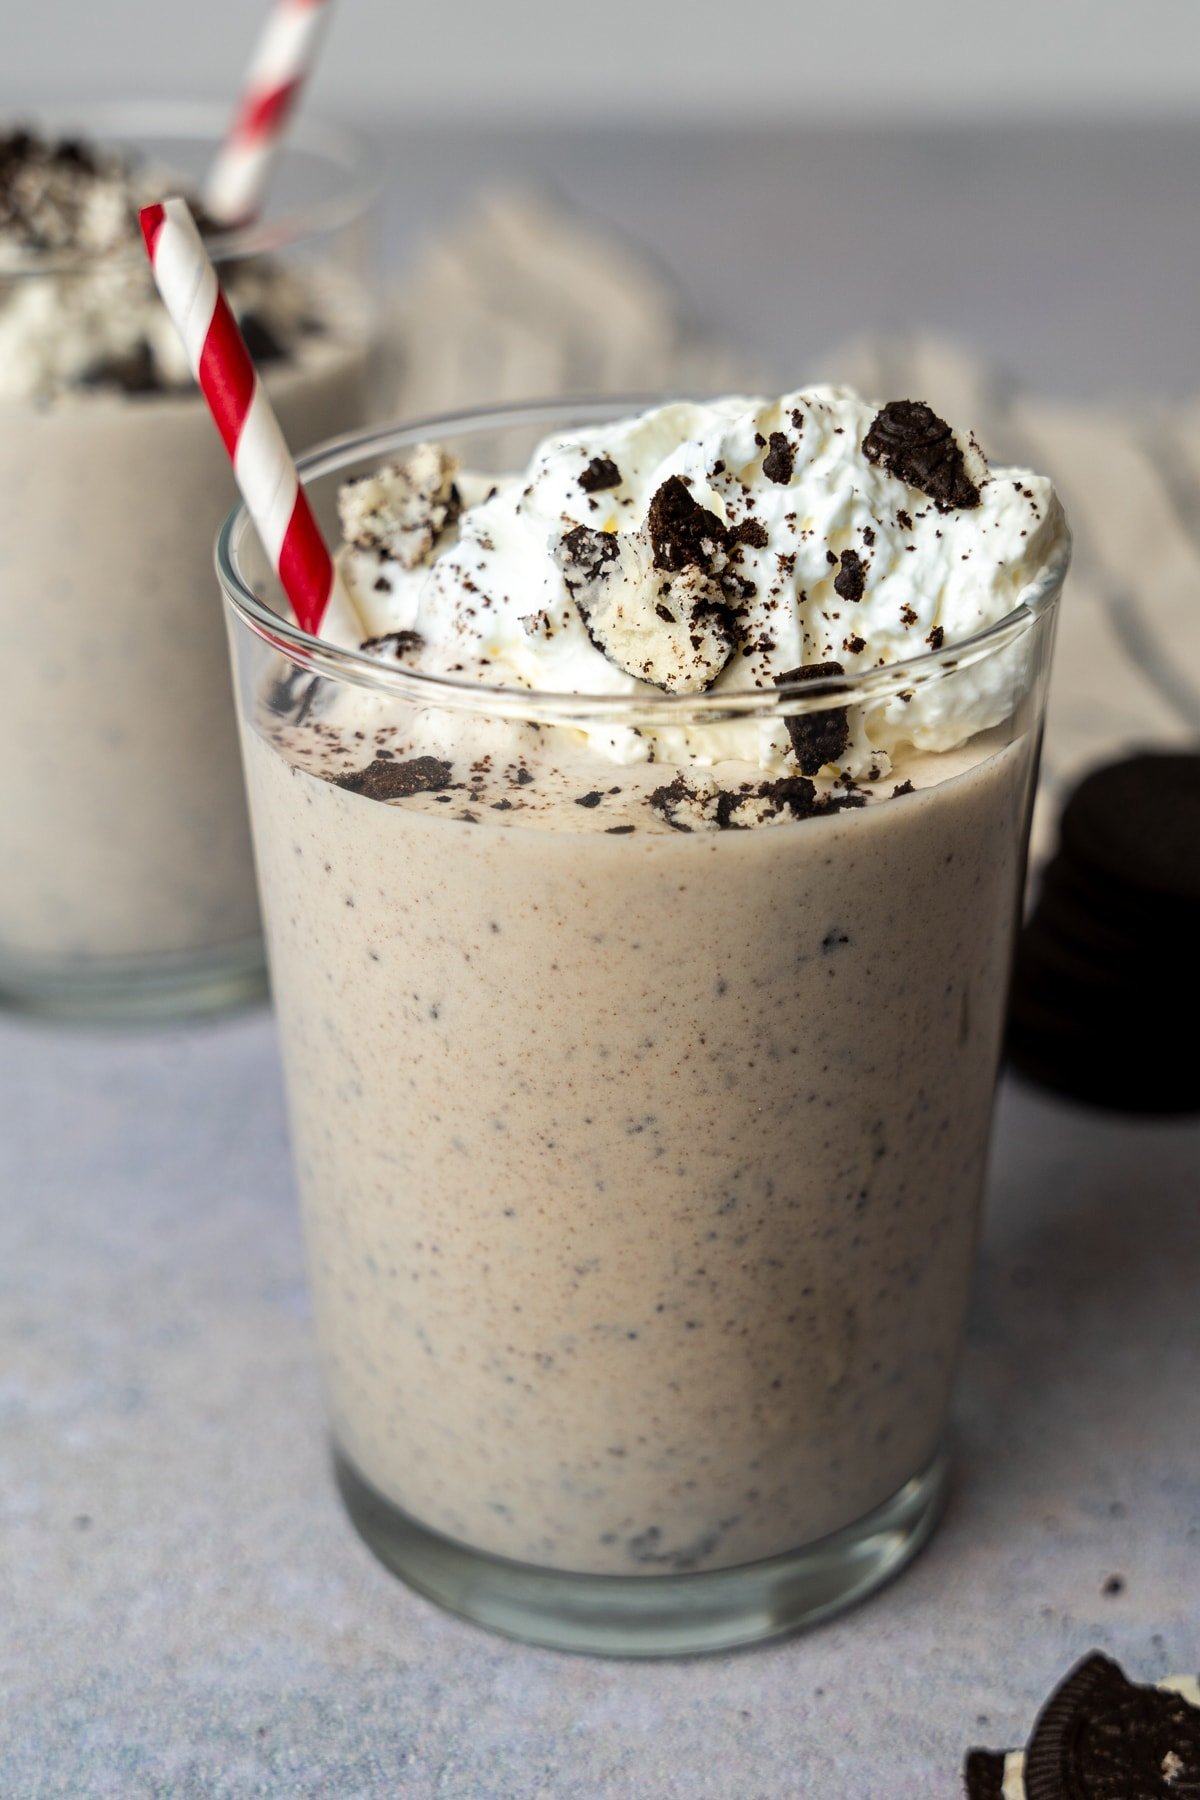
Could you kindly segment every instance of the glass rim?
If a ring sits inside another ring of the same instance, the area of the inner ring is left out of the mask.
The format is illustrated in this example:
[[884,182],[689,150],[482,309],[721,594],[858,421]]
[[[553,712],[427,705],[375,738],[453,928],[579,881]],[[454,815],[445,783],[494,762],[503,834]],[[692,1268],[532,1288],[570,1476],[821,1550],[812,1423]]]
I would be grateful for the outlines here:
[[[211,257],[218,265],[278,251],[340,229],[364,216],[382,189],[382,170],[378,152],[371,138],[353,129],[308,113],[291,123],[279,155],[284,161],[292,150],[306,151],[341,171],[344,180],[335,194],[266,219],[213,234],[205,240]],[[120,99],[92,102],[46,97],[13,108],[8,129],[42,128],[83,138],[103,149],[120,140],[207,141],[215,149],[228,130],[232,109],[229,100]],[[0,256],[0,280],[18,282],[145,266],[145,254],[140,242],[100,254],[68,250],[18,259]]]
[[[1071,539],[1065,528],[1061,551],[1022,592],[1015,606],[1002,618],[967,637],[878,668],[799,681],[774,687],[681,693],[651,691],[623,694],[531,689],[386,665],[357,649],[342,649],[304,630],[295,621],[275,612],[242,577],[238,556],[252,526],[244,502],[239,500],[222,524],[215,542],[215,566],[223,597],[232,614],[255,635],[310,673],[426,706],[540,722],[669,726],[765,715],[784,717],[848,706],[874,704],[995,655],[1031,631],[1056,605],[1070,561]],[[567,397],[455,411],[342,435],[318,445],[296,460],[303,485],[372,457],[382,459],[425,440],[529,426],[565,429],[588,422],[614,421],[663,402],[663,395],[630,395],[599,399]]]

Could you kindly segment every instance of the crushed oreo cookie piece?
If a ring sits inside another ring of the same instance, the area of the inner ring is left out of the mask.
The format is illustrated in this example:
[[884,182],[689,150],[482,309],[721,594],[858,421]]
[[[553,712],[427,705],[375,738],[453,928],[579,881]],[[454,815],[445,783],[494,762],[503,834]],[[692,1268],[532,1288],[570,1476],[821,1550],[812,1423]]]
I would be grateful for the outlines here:
[[691,568],[712,572],[721,568],[730,543],[727,528],[715,515],[696,500],[680,477],[672,476],[659,487],[650,503],[647,522],[655,569],[678,572]]
[[259,312],[251,310],[242,313],[239,320],[240,329],[251,357],[257,365],[269,364],[283,359],[287,354],[284,345]]
[[77,386],[85,390],[112,388],[130,394],[143,394],[158,391],[161,385],[154,356],[149,343],[140,337],[127,351],[99,358],[85,366],[76,377]]
[[762,464],[763,472],[767,479],[779,485],[788,485],[792,478],[795,460],[795,449],[784,433],[775,431],[769,435],[769,447]]
[[866,567],[858,554],[850,548],[841,553],[839,571],[833,582],[835,591],[840,597],[851,603],[857,603],[862,600],[865,588]]
[[344,539],[359,550],[373,550],[395,559],[404,569],[413,570],[429,561],[442,536],[456,523],[463,506],[454,478],[459,464],[440,446],[423,442],[402,458],[372,474],[347,481],[338,493],[338,508]]
[[615,488],[620,485],[622,479],[619,469],[613,460],[607,456],[598,456],[592,460],[578,477],[578,484],[584,492],[590,494]]
[[333,778],[333,785],[374,800],[387,801],[408,797],[421,792],[442,792],[450,787],[452,770],[449,762],[425,754],[405,761],[377,758],[365,768]]
[[756,799],[765,802],[777,812],[788,811],[798,819],[808,818],[821,809],[813,782],[807,776],[789,777],[761,782],[756,791]]
[[980,482],[986,478],[986,464],[972,441],[971,467],[950,426],[921,401],[900,400],[887,403],[875,417],[860,448],[867,459],[898,479],[930,496],[940,512],[978,507],[981,503]]
[[746,784],[736,789],[721,789],[709,780],[690,781],[681,773],[649,795],[649,804],[673,829],[686,833],[714,828],[719,831],[756,829],[786,813],[799,820],[838,809],[838,798],[818,795],[814,783],[805,776],[792,776]]
[[418,654],[424,647],[425,640],[419,632],[409,629],[400,629],[363,640],[359,648],[364,652],[374,654],[392,653],[398,661],[407,656]]
[[[848,710],[844,707],[785,717],[785,722],[800,771],[805,776],[815,775],[824,766],[838,763],[850,741]],[[776,675],[776,686],[789,686],[798,683],[844,675],[844,666],[835,661],[804,666]]]
[[931,651],[936,652],[942,649],[944,641],[944,628],[939,625],[933,627],[927,637],[926,641]]
[[893,787],[892,798],[903,797],[916,791],[911,780],[905,780]]
[[677,774],[672,781],[657,788],[648,797],[648,805],[656,811],[673,830],[688,834],[705,823],[704,803],[707,797],[689,785],[683,774]]
[[564,535],[555,552],[567,586],[593,643],[621,670],[668,692],[700,692],[708,688],[728,663],[736,647],[735,620],[720,582],[701,567],[687,562],[671,573],[653,567],[650,541],[644,532],[622,534],[599,532],[578,525]]
[[266,694],[266,706],[276,716],[290,719],[292,723],[302,723],[309,715],[314,705],[320,685],[320,678],[293,664],[285,676],[274,682]]
[[567,532],[562,539],[558,560],[563,569],[568,590],[574,594],[580,586],[594,582],[605,574],[607,567],[618,562],[620,555],[620,543],[616,533],[604,532],[580,525]]
[[766,526],[759,520],[747,517],[733,528],[730,535],[730,549],[738,545],[746,545],[752,548],[761,549],[766,547],[769,541],[769,536]]
[[810,819],[827,805],[819,797],[808,776],[783,776],[775,781],[761,781],[744,792],[731,794],[722,789],[716,802],[716,823],[723,832],[765,824],[783,812],[791,812],[793,819]]
[[575,804],[586,809],[593,809],[601,804],[605,796],[601,790],[593,790],[583,795],[576,797]]

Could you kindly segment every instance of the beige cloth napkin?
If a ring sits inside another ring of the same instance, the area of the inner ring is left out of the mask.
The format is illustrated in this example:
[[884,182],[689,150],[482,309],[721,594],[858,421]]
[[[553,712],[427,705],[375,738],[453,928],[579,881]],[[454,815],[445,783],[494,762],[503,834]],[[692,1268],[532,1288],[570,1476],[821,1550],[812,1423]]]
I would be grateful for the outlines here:
[[[1022,464],[1050,473],[1059,487],[1074,529],[1077,550],[1059,628],[1034,837],[1035,857],[1049,850],[1063,793],[1091,766],[1138,746],[1196,743],[1200,736],[1200,400],[1172,409],[1060,403],[1019,392],[995,370],[939,340],[886,338],[848,344],[815,373],[852,384],[874,397],[915,397],[975,431],[992,461]],[[547,395],[760,390],[771,385],[759,367],[690,323],[677,291],[647,253],[541,195],[510,191],[489,196],[429,245],[394,300],[391,410],[408,416]]]

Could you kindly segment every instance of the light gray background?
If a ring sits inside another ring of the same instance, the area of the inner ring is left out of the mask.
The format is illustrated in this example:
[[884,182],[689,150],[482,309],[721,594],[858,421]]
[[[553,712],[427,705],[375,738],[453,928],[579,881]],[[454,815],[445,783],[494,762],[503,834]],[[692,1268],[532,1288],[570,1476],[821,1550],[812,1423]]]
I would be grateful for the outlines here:
[[[1010,1082],[1002,1097],[981,1270],[958,1406],[959,1474],[944,1530],[907,1577],[846,1620],[772,1651],[655,1667],[590,1662],[509,1646],[437,1613],[379,1570],[342,1520],[327,1472],[273,1029],[264,1012],[192,1030],[123,1037],[0,1020],[0,1793],[4,1800],[211,1800],[211,1796],[393,1800],[955,1800],[964,1745],[1019,1741],[1053,1680],[1089,1645],[1107,1647],[1144,1679],[1197,1664],[1200,1489],[1195,1448],[1200,1124],[1129,1121],[1057,1105]],[[926,4],[773,8],[740,0],[737,35],[713,5],[510,6],[475,40],[469,70],[452,65],[483,0],[421,10],[394,0],[345,0],[315,99],[325,111],[362,110],[385,117],[387,265],[396,272],[484,174],[545,178],[653,245],[698,310],[785,371],[807,366],[851,328],[923,322],[999,356],[1036,385],[1074,393],[1195,391],[1200,133],[1179,128],[854,133],[846,126],[885,94],[891,114],[936,125],[960,113],[1179,111],[1200,89],[1200,3],[1025,1],[989,10]],[[179,4],[8,3],[1,93],[227,88],[254,33],[258,0]],[[529,128],[552,111],[600,128],[547,136]],[[553,64],[522,49],[549,17],[557,21]],[[520,119],[521,130],[476,131],[479,113]],[[683,15],[688,42],[669,53],[668,19]],[[880,52],[865,53],[871,21],[890,21]]]
[[[938,0],[652,0],[422,0],[342,0],[315,89],[320,105],[364,110],[392,121],[686,121],[697,124],[855,122],[866,116],[917,121],[1075,114],[1097,117],[1193,112],[1200,103],[1200,6],[1193,0]],[[7,0],[0,91],[10,102],[44,90],[71,95],[101,90],[225,91],[235,83],[267,3],[259,0]]]

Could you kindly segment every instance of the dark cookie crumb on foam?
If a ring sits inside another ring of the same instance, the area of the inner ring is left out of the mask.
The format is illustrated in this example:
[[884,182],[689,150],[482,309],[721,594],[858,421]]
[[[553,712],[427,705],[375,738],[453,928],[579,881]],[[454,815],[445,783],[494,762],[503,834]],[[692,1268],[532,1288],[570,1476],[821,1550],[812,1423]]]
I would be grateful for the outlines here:
[[[788,810],[796,819],[804,819],[828,808],[827,800],[818,800],[814,783],[804,775],[761,782],[744,795],[734,796],[722,794],[718,803],[717,822],[720,828],[737,828],[739,824],[736,815],[737,807],[754,801],[765,802],[775,815]],[[722,818],[722,803],[727,799],[735,801]]]
[[949,425],[922,401],[900,400],[887,403],[875,417],[860,448],[869,461],[933,499],[939,512],[979,507],[981,500],[980,491],[967,473],[963,452]]
[[686,833],[691,832],[692,826],[676,816],[678,809],[697,800],[697,794],[688,784],[682,774],[677,774],[672,781],[657,788],[648,796],[648,805],[659,813],[672,829]]
[[[844,707],[787,717],[785,721],[797,763],[803,776],[815,775],[825,764],[836,764],[844,754],[849,742],[848,710]],[[845,674],[844,666],[835,661],[805,665],[777,675],[774,681],[778,687]]]
[[420,792],[440,792],[450,787],[452,771],[450,762],[427,755],[401,761],[377,758],[365,769],[334,777],[333,784],[353,793],[376,800],[385,801],[407,797]]
[[717,554],[728,548],[728,530],[718,517],[696,501],[680,477],[672,476],[654,493],[647,515],[647,524],[656,568],[676,573],[694,566],[710,572]]
[[795,455],[794,448],[784,433],[776,431],[770,434],[768,454],[764,457],[762,466],[764,475],[774,483],[785,486],[790,483],[794,469]]
[[842,598],[852,603],[857,603],[862,600],[865,588],[866,567],[856,551],[848,549],[841,554],[839,571],[834,580],[834,591]]
[[615,488],[621,484],[622,477],[616,463],[608,456],[594,457],[578,478],[578,484],[584,492],[590,494]]
[[841,797],[818,796],[813,782],[804,775],[750,783],[737,790],[703,790],[693,787],[681,772],[650,795],[647,803],[676,831],[690,833],[711,823],[720,831],[751,829],[762,823],[762,817],[773,818],[786,811],[798,820],[841,809]]
[[733,527],[731,534],[731,547],[744,544],[752,548],[762,549],[766,547],[769,541],[769,534],[764,524],[758,520],[748,518]]

